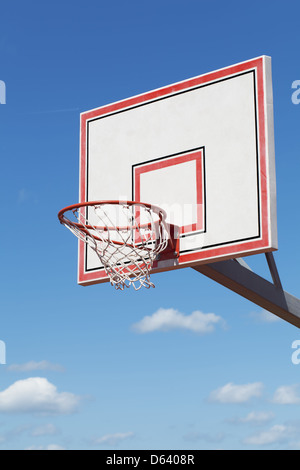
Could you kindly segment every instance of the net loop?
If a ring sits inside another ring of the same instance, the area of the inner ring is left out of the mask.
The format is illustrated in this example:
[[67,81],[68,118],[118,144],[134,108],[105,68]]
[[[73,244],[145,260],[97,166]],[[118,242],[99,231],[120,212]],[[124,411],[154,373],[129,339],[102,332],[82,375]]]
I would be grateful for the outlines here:
[[150,273],[154,262],[160,253],[166,249],[170,238],[165,211],[156,206],[134,201],[94,201],[70,206],[60,211],[58,215],[60,222],[64,225],[80,240],[88,245],[96,254],[110,279],[110,283],[117,289],[123,290],[131,286],[137,291],[142,287],[150,288],[155,286],[150,279]]

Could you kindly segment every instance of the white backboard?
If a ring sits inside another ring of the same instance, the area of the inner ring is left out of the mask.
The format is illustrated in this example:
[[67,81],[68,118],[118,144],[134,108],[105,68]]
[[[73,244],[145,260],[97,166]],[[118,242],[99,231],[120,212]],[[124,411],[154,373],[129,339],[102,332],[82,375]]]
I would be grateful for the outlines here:
[[[271,59],[267,56],[257,58],[91,110],[81,114],[80,202],[99,200],[136,200],[160,206],[168,213],[168,222],[179,226],[180,240],[180,257],[156,262],[153,271],[157,272],[269,251],[277,249],[276,198]],[[83,242],[79,242],[78,282],[82,285],[108,281],[107,276],[96,255]]]

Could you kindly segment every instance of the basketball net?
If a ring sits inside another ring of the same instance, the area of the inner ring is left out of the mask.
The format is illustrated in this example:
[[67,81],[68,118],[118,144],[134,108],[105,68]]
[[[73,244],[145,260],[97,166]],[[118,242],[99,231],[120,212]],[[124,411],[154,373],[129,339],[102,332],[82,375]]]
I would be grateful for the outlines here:
[[87,244],[89,248],[95,252],[106,272],[112,285],[117,289],[123,290],[127,287],[133,286],[136,291],[143,287],[149,288],[154,286],[150,279],[150,273],[153,263],[158,256],[168,246],[169,234],[168,227],[166,223],[166,213],[160,208],[146,204],[129,201],[124,202],[118,201],[98,201],[73,205],[61,210],[58,215],[60,222],[68,228],[78,239]]

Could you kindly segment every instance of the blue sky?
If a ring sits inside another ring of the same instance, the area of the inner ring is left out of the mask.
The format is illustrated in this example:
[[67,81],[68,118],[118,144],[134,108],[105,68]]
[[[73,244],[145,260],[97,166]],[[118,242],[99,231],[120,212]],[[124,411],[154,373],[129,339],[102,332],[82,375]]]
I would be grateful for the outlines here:
[[[300,449],[300,365],[292,363],[293,342],[300,339],[299,329],[265,313],[257,306],[218,285],[191,269],[154,275],[156,288],[151,290],[116,292],[109,284],[80,288],[76,282],[77,242],[57,221],[57,210],[78,200],[79,113],[83,111],[265,54],[272,57],[273,75],[279,249],[275,256],[284,289],[300,297],[299,276],[299,131],[300,105],[292,103],[292,83],[299,79],[299,1],[249,2],[242,6],[240,1],[161,0],[97,1],[24,2],[12,0],[1,5],[0,52],[0,79],[6,83],[6,104],[0,105],[1,205],[2,210],[1,253],[0,340],[6,344],[6,364],[0,364],[0,449]],[[258,255],[246,260],[255,271],[269,278],[264,255]],[[186,327],[186,319],[215,319],[208,332]],[[142,331],[143,318],[159,318],[153,331]],[[161,319],[169,317],[169,331],[163,331]],[[174,317],[179,318],[180,328],[172,328]]]

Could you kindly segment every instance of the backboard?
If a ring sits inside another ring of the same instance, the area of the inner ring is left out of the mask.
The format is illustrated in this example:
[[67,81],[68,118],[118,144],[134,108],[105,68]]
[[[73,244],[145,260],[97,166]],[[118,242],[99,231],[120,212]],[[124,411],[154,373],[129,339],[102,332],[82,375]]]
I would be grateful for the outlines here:
[[[153,267],[153,273],[277,250],[276,198],[271,58],[263,56],[183,81],[88,111],[81,114],[80,169],[80,202],[99,200],[133,200],[160,206],[168,213],[168,222],[176,225],[179,229],[179,257],[158,260]],[[106,282],[108,278],[96,255],[84,242],[79,241],[78,283],[84,285]]]

